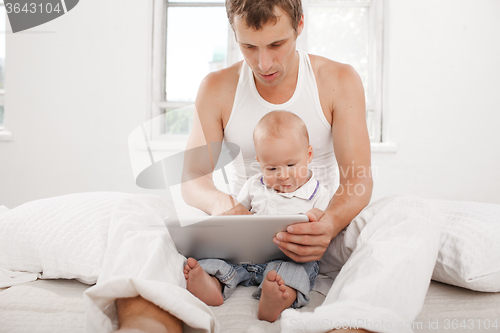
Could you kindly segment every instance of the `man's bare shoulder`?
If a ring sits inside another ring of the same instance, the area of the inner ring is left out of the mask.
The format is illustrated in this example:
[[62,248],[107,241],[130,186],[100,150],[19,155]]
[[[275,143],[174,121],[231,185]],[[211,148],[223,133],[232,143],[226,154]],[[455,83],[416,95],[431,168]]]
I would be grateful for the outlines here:
[[242,63],[242,61],[240,61],[227,68],[212,72],[207,75],[203,80],[200,86],[200,92],[206,96],[225,96],[232,93],[234,95],[238,81]]
[[313,55],[309,55],[310,57],[312,67],[317,80],[318,84],[333,84],[337,85],[343,82],[354,80],[358,80],[359,76],[355,69],[351,65],[342,63],[335,61],[329,59],[321,56]]
[[231,66],[230,67],[209,73],[202,81],[199,88],[195,104],[201,118],[207,119],[206,116],[213,121],[221,124],[224,128],[230,116],[242,65],[242,62],[238,62]]
[[[350,110],[351,100],[364,100],[364,94],[362,82],[356,70],[350,65],[330,60],[324,57],[314,55],[310,55],[311,65],[315,74],[321,105],[326,118],[331,125],[333,122],[333,115],[334,111],[345,110]],[[350,105],[346,107],[347,103]]]

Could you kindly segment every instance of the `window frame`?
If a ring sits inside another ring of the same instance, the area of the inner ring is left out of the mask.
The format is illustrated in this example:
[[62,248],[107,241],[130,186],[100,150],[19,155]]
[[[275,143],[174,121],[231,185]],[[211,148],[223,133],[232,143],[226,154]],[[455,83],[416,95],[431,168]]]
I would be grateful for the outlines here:
[[[380,148],[380,144],[387,143],[387,130],[382,127],[386,122],[386,117],[382,109],[383,83],[383,47],[384,27],[383,6],[384,0],[360,0],[356,2],[347,2],[340,0],[329,2],[321,2],[317,0],[302,0],[303,10],[307,21],[308,9],[314,6],[355,7],[360,6],[367,7],[369,12],[368,23],[368,57],[369,61],[368,68],[368,80],[366,84],[368,93],[366,110],[367,114],[372,113],[372,123],[366,125],[374,127],[370,139],[372,146],[378,147],[377,151],[393,151],[398,148]],[[164,114],[166,109],[174,109],[192,105],[192,102],[184,102],[168,101],[166,89],[166,67],[167,61],[166,57],[168,8],[173,7],[225,7],[225,2],[172,2],[168,0],[154,0],[153,11],[153,27],[152,84],[152,103],[150,119]],[[228,44],[227,63],[232,64],[240,59],[239,49],[234,37],[234,33],[228,23]],[[152,138],[166,140],[168,135],[162,134],[160,127],[155,126],[149,129]],[[298,48],[307,50],[307,33],[302,33],[297,42]],[[176,136],[176,141],[183,139]],[[309,26],[306,20],[305,29]],[[368,106],[368,100],[372,102]]]

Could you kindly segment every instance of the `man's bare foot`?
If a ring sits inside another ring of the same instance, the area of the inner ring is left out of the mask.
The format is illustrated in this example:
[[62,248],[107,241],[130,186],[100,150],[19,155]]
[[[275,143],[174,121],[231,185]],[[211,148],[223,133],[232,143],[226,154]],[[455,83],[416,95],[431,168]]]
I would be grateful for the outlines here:
[[187,263],[184,268],[184,273],[187,285],[187,290],[197,297],[206,304],[210,306],[218,306],[223,304],[224,300],[222,294],[222,286],[218,279],[207,274],[198,263],[196,259],[192,258],[188,258]]
[[183,325],[182,321],[162,309],[156,305],[139,296],[132,298],[127,298],[117,299],[116,302],[117,312],[120,329],[114,332],[133,333],[182,333],[183,329]]
[[273,270],[266,275],[262,285],[262,294],[259,302],[258,319],[273,322],[278,318],[282,311],[286,309],[292,305],[296,298],[296,290],[285,285],[283,279]]

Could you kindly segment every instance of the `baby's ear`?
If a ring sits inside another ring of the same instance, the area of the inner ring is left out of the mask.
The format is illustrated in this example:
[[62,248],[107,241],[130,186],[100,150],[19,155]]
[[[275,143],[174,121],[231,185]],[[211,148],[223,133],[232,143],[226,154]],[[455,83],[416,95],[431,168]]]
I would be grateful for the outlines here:
[[310,144],[308,147],[308,158],[307,162],[308,164],[312,162],[313,156],[313,148]]
[[255,157],[258,163],[259,162],[260,163],[258,156],[255,156]]

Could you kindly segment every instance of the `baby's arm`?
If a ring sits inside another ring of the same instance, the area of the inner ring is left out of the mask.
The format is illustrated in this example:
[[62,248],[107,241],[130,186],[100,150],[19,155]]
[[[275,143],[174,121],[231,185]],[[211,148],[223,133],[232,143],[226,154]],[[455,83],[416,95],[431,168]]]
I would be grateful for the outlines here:
[[238,202],[249,211],[251,210],[251,205],[250,186],[250,182],[248,179],[243,186],[238,196],[237,197],[237,202]]

